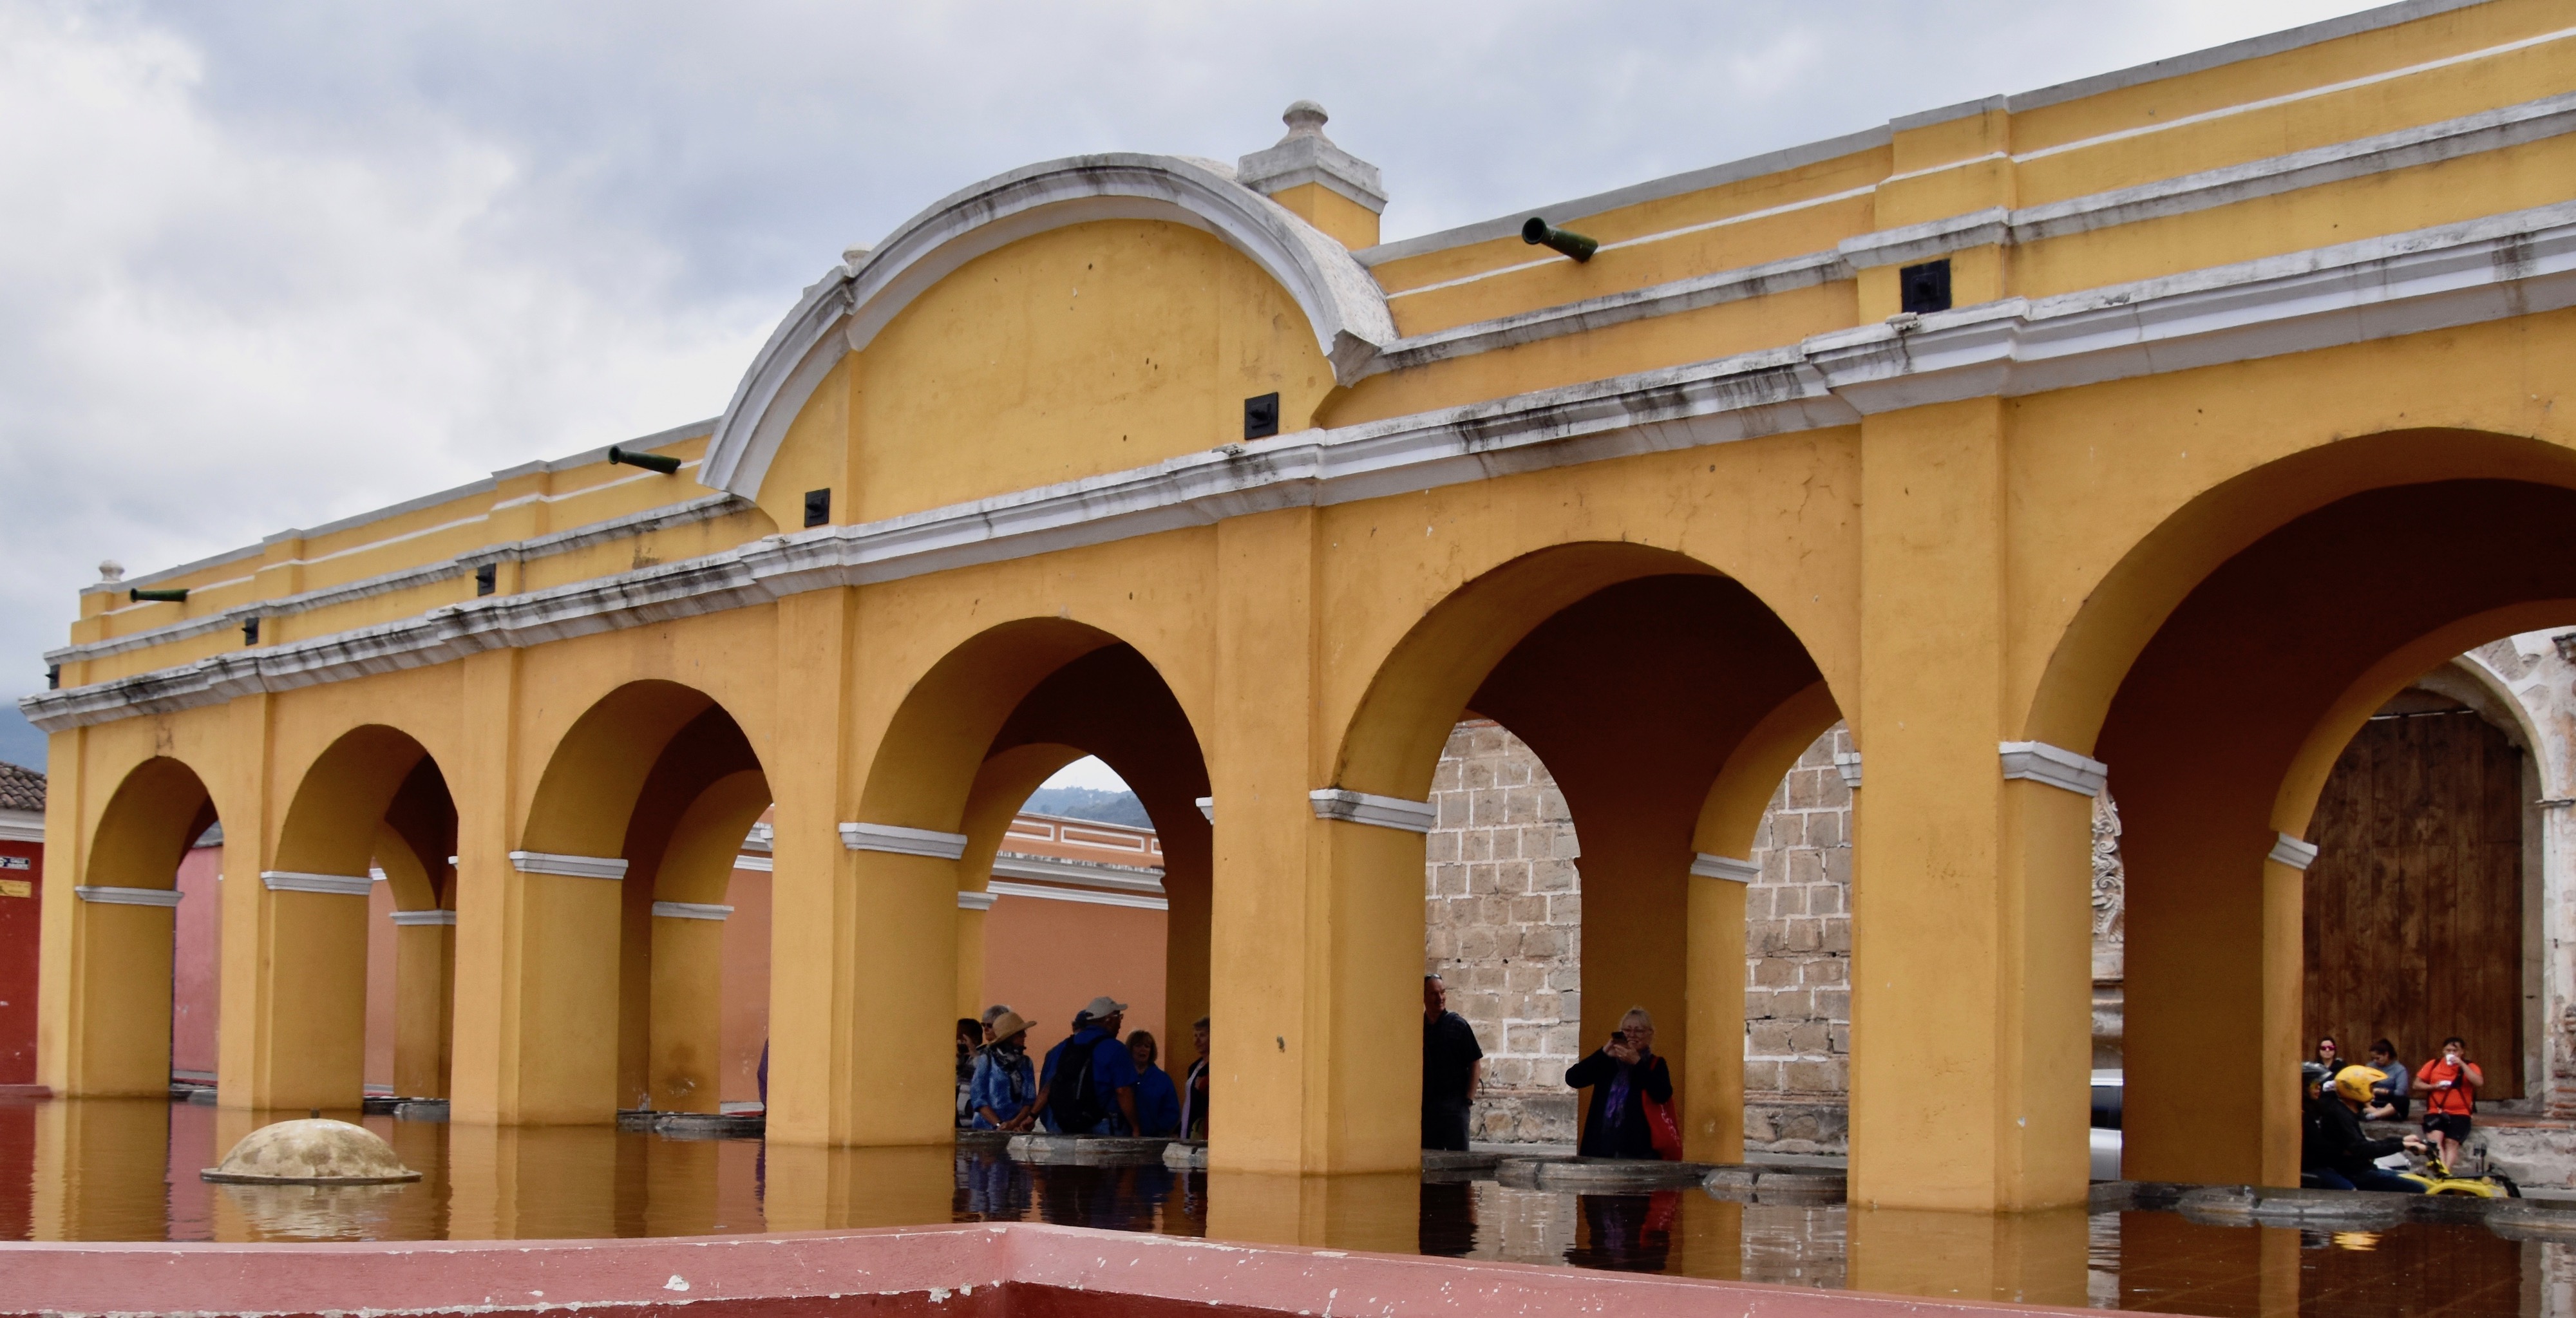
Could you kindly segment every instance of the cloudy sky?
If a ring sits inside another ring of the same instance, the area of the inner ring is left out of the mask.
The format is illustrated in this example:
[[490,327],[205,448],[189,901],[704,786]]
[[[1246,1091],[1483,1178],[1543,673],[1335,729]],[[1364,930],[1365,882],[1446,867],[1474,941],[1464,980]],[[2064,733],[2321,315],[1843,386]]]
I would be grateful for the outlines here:
[[[1917,109],[2037,87],[2359,9],[2351,0],[1729,0],[1694,3],[1109,4],[621,3],[0,3],[0,555],[0,698],[30,692],[101,558],[146,571],[551,456],[715,414],[772,322],[829,263],[955,187],[1026,162],[1109,148],[1234,157],[1274,141],[1288,100],[1320,99],[1337,142],[1385,169],[1390,239],[1862,128]],[[43,744],[10,708],[0,714],[0,759],[40,760]]]

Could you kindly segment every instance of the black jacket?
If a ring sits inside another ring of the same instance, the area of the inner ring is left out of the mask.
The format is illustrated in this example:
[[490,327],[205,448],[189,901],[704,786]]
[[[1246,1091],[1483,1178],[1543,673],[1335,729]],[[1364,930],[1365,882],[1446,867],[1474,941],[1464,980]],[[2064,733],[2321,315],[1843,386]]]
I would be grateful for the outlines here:
[[2365,1135],[2356,1111],[2337,1098],[2325,1097],[2318,1100],[2312,1109],[2307,1139],[2303,1141],[2303,1166],[2330,1168],[2349,1177],[2370,1170],[2377,1159],[2404,1148],[2402,1138],[2371,1139]]
[[[1591,1088],[1586,1120],[1578,1150],[1580,1156],[1652,1159],[1657,1157],[1644,1108],[1645,1101],[1668,1101],[1674,1092],[1663,1057],[1650,1054],[1639,1064],[1621,1063],[1598,1049],[1566,1071],[1568,1087]],[[1614,1118],[1607,1110],[1613,1080],[1624,1070],[1629,1078],[1625,1111]]]

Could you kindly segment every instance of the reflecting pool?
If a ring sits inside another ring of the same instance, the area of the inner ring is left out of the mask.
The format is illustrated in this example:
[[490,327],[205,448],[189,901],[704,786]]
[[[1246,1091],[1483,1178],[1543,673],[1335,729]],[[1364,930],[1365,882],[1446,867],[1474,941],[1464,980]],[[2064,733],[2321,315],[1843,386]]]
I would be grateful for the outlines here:
[[1017,1163],[994,1151],[799,1149],[740,1139],[692,1139],[604,1127],[497,1129],[342,1113],[384,1136],[423,1180],[405,1185],[330,1188],[212,1185],[196,1176],[250,1129],[304,1112],[250,1115],[182,1102],[82,1100],[45,1103],[0,1102],[0,1239],[238,1241],[585,1238],[740,1233],[997,1220],[1949,1297],[2252,1318],[2576,1317],[2576,1246],[2503,1238],[2479,1224],[2408,1223],[2372,1231],[2212,1225],[2167,1212],[2051,1213],[2005,1217],[1719,1200],[1697,1190],[1601,1195],[1507,1187],[1491,1180],[1427,1183],[1414,1176],[1309,1178]]

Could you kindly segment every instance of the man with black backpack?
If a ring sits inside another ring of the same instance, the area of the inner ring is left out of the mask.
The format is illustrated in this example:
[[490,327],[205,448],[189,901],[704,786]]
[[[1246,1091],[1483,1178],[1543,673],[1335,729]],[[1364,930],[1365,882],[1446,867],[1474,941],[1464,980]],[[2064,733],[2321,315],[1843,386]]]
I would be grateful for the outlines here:
[[1119,1032],[1127,1005],[1105,996],[1095,998],[1076,1019],[1076,1032],[1048,1053],[1035,1106],[1058,1134],[1128,1134],[1138,1129],[1134,1094],[1137,1081],[1133,1058]]

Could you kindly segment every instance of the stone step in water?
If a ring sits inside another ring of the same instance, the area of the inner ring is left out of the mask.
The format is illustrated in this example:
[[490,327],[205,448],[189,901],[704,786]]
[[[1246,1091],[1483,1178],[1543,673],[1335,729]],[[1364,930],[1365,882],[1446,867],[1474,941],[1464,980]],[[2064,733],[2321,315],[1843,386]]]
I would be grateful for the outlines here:
[[1165,1148],[1173,1142],[1167,1138],[1023,1134],[1012,1137],[1006,1149],[1013,1160],[1039,1164],[1076,1165],[1141,1165],[1162,1162]]

